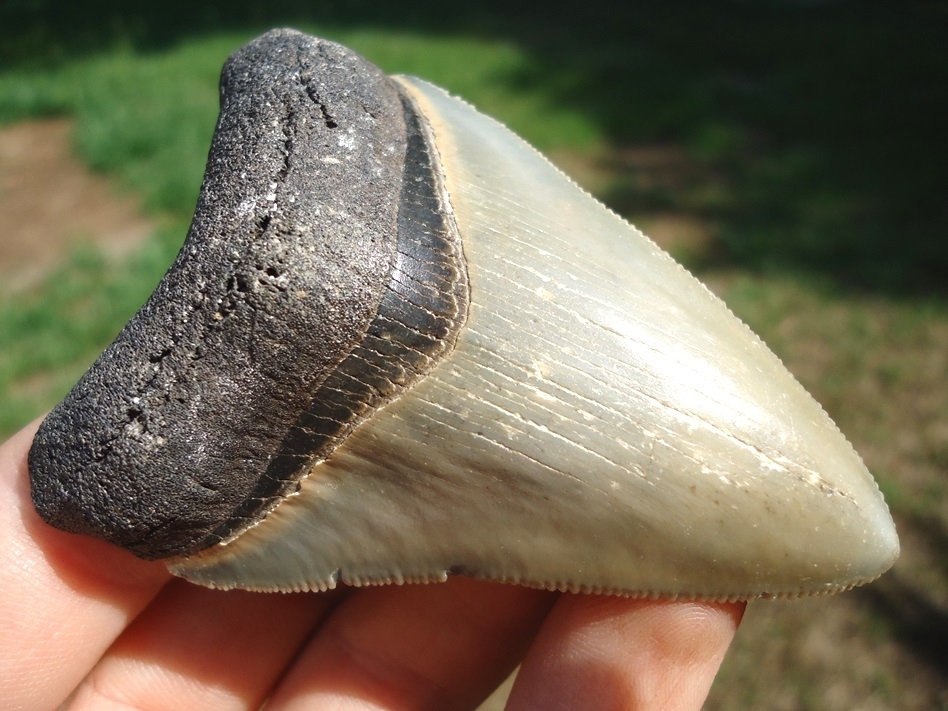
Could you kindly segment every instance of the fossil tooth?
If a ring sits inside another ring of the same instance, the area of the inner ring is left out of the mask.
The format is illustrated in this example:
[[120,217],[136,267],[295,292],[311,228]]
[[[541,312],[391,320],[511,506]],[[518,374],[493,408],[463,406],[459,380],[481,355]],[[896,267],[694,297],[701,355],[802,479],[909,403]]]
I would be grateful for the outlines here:
[[53,526],[110,540],[145,558],[164,558],[173,572],[205,585],[269,590],[324,589],[335,585],[440,580],[454,573],[544,587],[613,593],[734,598],[831,592],[869,581],[888,569],[899,552],[893,521],[869,472],[836,427],[765,346],[723,304],[634,228],[596,202],[507,129],[428,83],[386,76],[346,48],[291,31],[279,29],[252,42],[229,59],[222,76],[222,108],[194,221],[182,251],[155,293],[40,428],[29,457],[33,497],[38,512]]

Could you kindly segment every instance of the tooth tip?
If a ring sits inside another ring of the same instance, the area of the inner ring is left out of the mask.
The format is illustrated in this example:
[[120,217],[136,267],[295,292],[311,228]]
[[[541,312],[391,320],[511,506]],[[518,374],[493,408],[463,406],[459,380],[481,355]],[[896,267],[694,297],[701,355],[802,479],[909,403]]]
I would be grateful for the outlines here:
[[900,543],[896,528],[895,523],[888,509],[880,498],[867,528],[872,537],[872,542],[869,546],[869,551],[866,568],[873,578],[877,577],[893,566],[900,554]]

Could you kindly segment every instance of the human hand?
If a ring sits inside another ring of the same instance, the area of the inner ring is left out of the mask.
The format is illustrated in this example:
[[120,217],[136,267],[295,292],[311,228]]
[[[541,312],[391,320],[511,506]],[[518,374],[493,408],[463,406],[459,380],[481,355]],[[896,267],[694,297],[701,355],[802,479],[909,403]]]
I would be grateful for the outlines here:
[[171,578],[162,564],[142,561],[106,543],[56,530],[41,521],[31,505],[26,461],[36,422],[0,447],[0,704],[5,711],[53,710],[68,698],[67,709],[215,710],[258,709],[268,698],[267,711],[310,709],[471,709],[523,661],[507,709],[699,709],[743,613],[743,603],[670,602],[555,593],[457,578],[443,584],[339,590],[316,594],[270,594],[212,591]]

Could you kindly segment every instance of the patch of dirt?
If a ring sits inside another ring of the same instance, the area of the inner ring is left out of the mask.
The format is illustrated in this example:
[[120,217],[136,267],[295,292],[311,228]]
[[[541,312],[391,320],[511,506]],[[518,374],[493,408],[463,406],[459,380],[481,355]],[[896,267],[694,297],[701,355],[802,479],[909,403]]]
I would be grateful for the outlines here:
[[142,215],[136,199],[120,195],[106,179],[90,173],[73,154],[71,143],[71,122],[66,119],[40,120],[0,128],[0,213],[4,219],[4,233],[0,243],[0,289],[7,294],[31,286],[50,268],[67,256],[74,245],[84,243],[99,247],[109,258],[120,258],[143,242],[153,231],[154,225]]

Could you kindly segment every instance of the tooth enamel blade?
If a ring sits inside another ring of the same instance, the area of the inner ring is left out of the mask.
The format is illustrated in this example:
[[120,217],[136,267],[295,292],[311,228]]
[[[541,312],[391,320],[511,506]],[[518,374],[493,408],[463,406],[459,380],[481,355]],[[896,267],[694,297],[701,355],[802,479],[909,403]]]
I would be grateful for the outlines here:
[[421,380],[363,422],[262,521],[235,539],[172,563],[173,572],[205,585],[271,590],[326,589],[341,581],[352,584],[442,580],[453,574],[566,590],[724,599],[830,593],[875,579],[899,554],[894,525],[874,479],[839,430],[771,352],[711,293],[634,228],[583,192],[510,131],[439,89],[415,79],[399,78],[403,89],[428,126],[467,263],[471,303],[455,348]]

